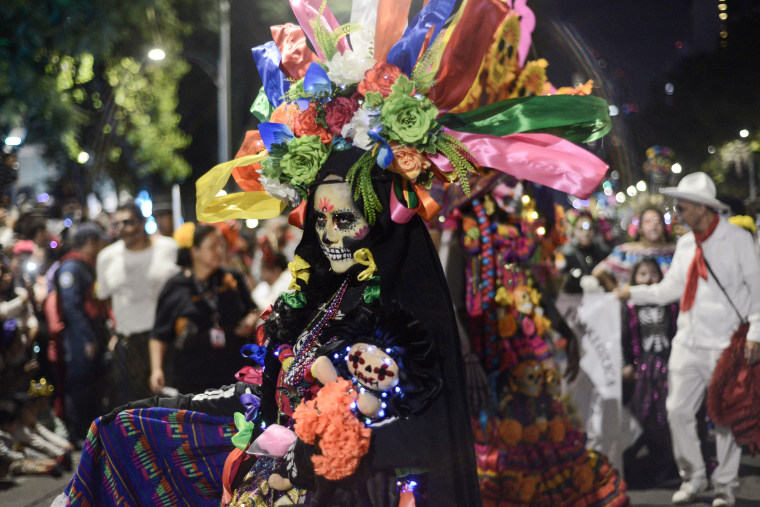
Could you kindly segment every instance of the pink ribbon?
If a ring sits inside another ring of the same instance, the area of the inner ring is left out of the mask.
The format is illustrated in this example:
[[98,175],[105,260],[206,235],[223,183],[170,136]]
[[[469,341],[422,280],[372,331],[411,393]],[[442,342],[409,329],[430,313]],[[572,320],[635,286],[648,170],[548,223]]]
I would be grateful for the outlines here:
[[[523,133],[500,137],[481,134],[464,133],[445,129],[443,130],[464,143],[473,155],[478,165],[491,168],[510,175],[544,185],[580,198],[587,198],[594,191],[608,169],[608,165],[600,159],[583,148],[561,138],[552,135]],[[447,158],[439,153],[427,157],[442,170],[451,165]]]
[[[291,7],[301,27],[315,48],[320,59],[325,62],[325,56],[316,42],[313,29],[311,26],[310,21],[319,15],[319,10],[322,4],[322,0],[290,0]],[[325,7],[323,14],[322,21],[333,31],[340,26],[329,7]],[[342,55],[345,50],[350,48],[346,37],[342,37],[337,44],[337,48]]]
[[417,208],[406,208],[397,198],[394,190],[391,188],[390,207],[390,212],[392,221],[400,224],[407,223],[417,212]]
[[249,366],[245,366],[235,374],[236,379],[240,381],[255,385],[262,385],[262,371],[253,367]]
[[515,0],[512,8],[520,17],[520,38],[518,46],[518,56],[520,67],[523,67],[528,56],[528,52],[532,41],[532,33],[535,27],[536,23],[535,15],[527,5],[527,0]]

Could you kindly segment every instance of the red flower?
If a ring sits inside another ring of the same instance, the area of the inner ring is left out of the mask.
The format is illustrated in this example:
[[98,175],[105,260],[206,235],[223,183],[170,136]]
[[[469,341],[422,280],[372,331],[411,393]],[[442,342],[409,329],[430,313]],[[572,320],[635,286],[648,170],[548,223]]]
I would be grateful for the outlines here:
[[358,86],[358,92],[366,96],[367,91],[379,92],[383,98],[387,98],[391,93],[391,87],[402,72],[400,68],[392,64],[385,62],[377,62],[373,68],[365,71],[365,78]]
[[294,122],[294,134],[299,137],[310,136],[314,135],[319,136],[322,143],[329,143],[333,135],[315,121],[318,113],[315,104],[311,103],[307,109],[296,115]]
[[325,120],[332,135],[340,135],[343,126],[350,122],[355,112],[359,107],[358,98],[358,94],[354,94],[351,98],[343,97],[337,97],[325,105]]

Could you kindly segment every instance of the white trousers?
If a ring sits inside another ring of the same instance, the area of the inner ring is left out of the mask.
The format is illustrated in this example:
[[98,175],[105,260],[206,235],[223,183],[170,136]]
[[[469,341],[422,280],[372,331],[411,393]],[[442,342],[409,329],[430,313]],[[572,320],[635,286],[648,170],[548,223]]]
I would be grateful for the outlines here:
[[[706,477],[706,468],[702,455],[698,436],[696,415],[705,397],[707,388],[722,350],[690,347],[674,343],[671,352],[668,368],[669,390],[666,405],[673,445],[674,456],[682,479],[687,480],[696,477]],[[716,447],[718,464],[712,475],[712,481],[717,484],[728,485],[738,485],[738,473],[741,456],[741,447],[737,445],[729,426],[716,426]]]

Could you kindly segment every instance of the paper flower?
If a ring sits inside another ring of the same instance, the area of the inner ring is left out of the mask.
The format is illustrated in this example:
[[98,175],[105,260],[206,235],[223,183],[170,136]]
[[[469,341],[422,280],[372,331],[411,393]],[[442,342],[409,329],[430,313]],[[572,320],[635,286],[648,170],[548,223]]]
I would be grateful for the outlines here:
[[347,50],[342,54],[336,53],[331,60],[326,63],[328,76],[332,82],[339,86],[344,85],[350,85],[364,80],[365,73],[375,65],[375,60],[365,53],[354,52],[353,50]]
[[413,147],[392,142],[390,145],[393,152],[394,157],[387,169],[398,174],[410,181],[415,182],[420,174],[431,166],[431,162],[426,157]]
[[371,149],[377,142],[369,136],[369,130],[378,130],[381,126],[381,121],[379,113],[375,111],[371,111],[360,107],[355,113],[351,121],[342,128],[341,133],[342,137],[352,140],[352,144],[360,149],[367,150]]
[[[438,114],[438,108],[426,97],[415,97],[399,94],[394,94],[383,102],[381,114],[384,131],[390,140],[414,146],[418,149],[422,149],[428,146],[431,140],[430,131],[437,126],[435,119]],[[431,146],[425,151],[434,152],[435,148]]]
[[259,181],[267,193],[271,196],[284,202],[287,202],[290,206],[295,207],[301,202],[301,193],[293,186],[275,179],[268,178],[263,172],[260,172],[260,177]]
[[383,98],[388,97],[391,93],[391,87],[402,73],[400,68],[392,64],[385,62],[377,62],[373,67],[364,73],[364,79],[359,83],[358,88],[359,93],[366,96],[366,92],[378,92]]
[[351,121],[355,113],[359,108],[359,104],[356,93],[351,97],[337,97],[325,105],[325,121],[330,131],[334,135],[340,135],[343,127]]
[[327,159],[330,149],[322,143],[321,138],[315,134],[302,137],[297,137],[288,143],[288,152],[282,156],[279,164],[283,175],[287,176],[293,186],[300,185],[308,186],[315,178],[317,173]]

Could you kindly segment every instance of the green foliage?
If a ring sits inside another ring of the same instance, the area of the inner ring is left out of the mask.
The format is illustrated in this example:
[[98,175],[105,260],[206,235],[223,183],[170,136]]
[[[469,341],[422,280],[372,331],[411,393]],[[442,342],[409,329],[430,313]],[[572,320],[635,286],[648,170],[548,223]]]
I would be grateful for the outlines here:
[[[48,158],[62,168],[73,167],[76,156],[83,150],[90,152],[91,170],[97,174],[108,174],[119,183],[131,186],[140,175],[157,174],[170,181],[186,177],[191,167],[180,155],[191,139],[179,128],[177,85],[190,67],[181,57],[183,39],[195,29],[207,29],[218,24],[218,6],[215,0],[134,0],[130,2],[69,0],[53,0],[46,2],[29,2],[25,0],[5,0],[0,11],[0,133],[22,124],[28,130],[26,143],[43,144]],[[163,62],[153,62],[145,58],[146,50],[159,45],[168,55]]]

